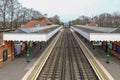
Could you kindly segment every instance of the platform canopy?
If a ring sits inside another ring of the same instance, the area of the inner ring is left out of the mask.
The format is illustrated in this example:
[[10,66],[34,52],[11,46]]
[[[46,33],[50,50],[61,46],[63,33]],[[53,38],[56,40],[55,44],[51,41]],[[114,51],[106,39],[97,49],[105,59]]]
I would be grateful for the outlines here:
[[101,27],[89,26],[78,25],[70,27],[75,31],[77,32],[90,41],[120,41],[120,28],[115,28]]
[[26,28],[18,28],[17,30],[10,32],[5,32],[3,37],[5,41],[45,41],[46,42],[47,41],[56,33],[62,28],[62,26],[54,25],[51,25],[42,27]]

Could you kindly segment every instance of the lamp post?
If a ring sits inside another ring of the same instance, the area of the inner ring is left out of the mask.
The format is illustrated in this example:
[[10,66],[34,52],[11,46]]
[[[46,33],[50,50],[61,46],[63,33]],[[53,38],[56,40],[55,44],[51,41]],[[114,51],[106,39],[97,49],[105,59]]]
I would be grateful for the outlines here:
[[40,49],[44,48],[43,47],[43,45],[41,41],[40,43]]
[[110,61],[110,42],[107,42],[107,50],[106,61],[107,59],[106,63],[109,63]]
[[27,42],[27,48],[26,46],[27,50],[26,57],[27,62],[30,62],[30,45],[28,41]]

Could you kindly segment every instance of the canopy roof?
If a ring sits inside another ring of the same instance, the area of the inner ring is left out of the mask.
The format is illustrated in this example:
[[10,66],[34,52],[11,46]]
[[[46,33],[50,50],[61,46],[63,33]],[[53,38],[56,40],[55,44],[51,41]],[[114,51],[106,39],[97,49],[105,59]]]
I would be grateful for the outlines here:
[[73,27],[70,27],[77,32],[90,41],[120,41],[120,28],[115,28],[101,27],[97,27],[85,26],[81,25],[77,25]]
[[27,28],[20,28],[14,31],[6,33],[4,33],[4,40],[9,41],[47,41],[56,33],[63,27],[61,26],[55,25],[52,25],[43,27]]

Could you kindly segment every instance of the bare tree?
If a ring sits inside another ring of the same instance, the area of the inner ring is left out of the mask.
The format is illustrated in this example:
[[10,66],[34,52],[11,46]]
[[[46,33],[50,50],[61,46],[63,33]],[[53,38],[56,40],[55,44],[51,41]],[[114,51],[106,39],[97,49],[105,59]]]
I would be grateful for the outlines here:
[[3,28],[10,27],[12,29],[15,25],[16,27],[16,28],[22,24],[24,24],[30,20],[33,19],[38,19],[42,16],[43,16],[39,11],[31,9],[25,8],[27,7],[22,7],[20,3],[19,4],[18,0],[0,0],[0,18],[2,25]]
[[39,11],[33,10],[31,13],[31,18],[34,19],[38,19],[42,16],[43,16]]
[[48,19],[51,21],[55,24],[61,25],[62,24],[60,20],[60,17],[57,15],[54,16]]
[[17,10],[17,6],[19,6],[18,3],[19,5],[18,0],[9,0],[9,6],[8,4],[9,9],[10,21],[10,28],[12,29],[14,25],[13,26],[13,22],[15,18],[14,15],[15,17],[15,11]]
[[113,22],[114,26],[118,27],[119,25],[120,27],[120,16],[119,12],[114,12],[113,15],[114,24]]
[[6,28],[6,17],[8,13],[8,8],[9,0],[0,0],[0,13],[2,17],[3,23],[2,24],[3,28]]
[[24,8],[21,9],[21,13],[22,11],[20,18],[21,16],[22,22],[23,25],[25,23],[32,19],[39,19],[40,15],[41,16],[43,15],[38,11],[32,9],[28,9],[24,7]]
[[22,5],[19,3],[17,3],[15,8],[14,21],[14,25],[17,29],[18,26],[20,26],[21,21],[19,17],[22,15]]

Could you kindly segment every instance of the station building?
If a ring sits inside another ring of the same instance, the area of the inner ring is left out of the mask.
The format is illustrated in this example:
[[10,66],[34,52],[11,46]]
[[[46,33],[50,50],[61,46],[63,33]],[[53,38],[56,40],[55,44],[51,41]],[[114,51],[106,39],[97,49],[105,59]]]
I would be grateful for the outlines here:
[[1,44],[0,49],[0,66],[1,66],[7,62],[13,60],[14,58],[14,42],[12,41],[5,41]]
[[[52,25],[52,21],[51,23],[46,17],[41,17],[40,19],[36,20],[32,20],[27,23],[21,27],[15,30],[16,31],[2,32],[0,34],[0,66],[2,66],[8,62],[14,59],[14,57],[18,55],[26,52],[27,50],[27,42],[29,42],[29,46],[31,47],[33,42],[34,42],[38,43],[36,42],[46,41],[50,39],[55,33],[57,33],[58,30],[59,32],[60,27],[57,26],[59,25]],[[17,47],[17,50],[14,48]],[[17,53],[15,52],[18,51]]]

